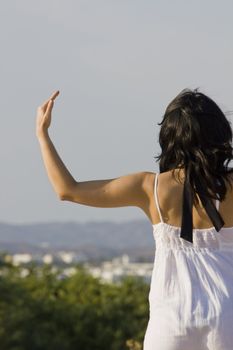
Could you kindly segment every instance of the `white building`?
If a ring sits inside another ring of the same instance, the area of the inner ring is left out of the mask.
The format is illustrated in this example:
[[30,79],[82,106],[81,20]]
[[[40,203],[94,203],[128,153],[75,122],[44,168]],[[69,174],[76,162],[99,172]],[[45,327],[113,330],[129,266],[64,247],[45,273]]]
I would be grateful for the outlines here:
[[47,264],[51,264],[53,262],[53,258],[52,254],[45,254],[42,259],[43,262]]
[[12,261],[13,265],[17,266],[21,264],[22,263],[30,263],[28,262],[32,261],[32,255],[27,253],[23,254],[14,254],[12,257]]
[[57,255],[59,256],[59,257],[64,263],[69,264],[76,261],[76,253],[67,251],[59,251]]
[[153,268],[153,263],[130,263],[129,255],[123,255],[123,256],[115,258],[111,261],[107,261],[103,262],[100,266],[92,266],[89,264],[84,265],[88,271],[92,276],[100,278],[103,282],[107,282],[111,283],[114,282],[119,281],[125,276],[137,276],[141,277],[148,283],[150,282]]

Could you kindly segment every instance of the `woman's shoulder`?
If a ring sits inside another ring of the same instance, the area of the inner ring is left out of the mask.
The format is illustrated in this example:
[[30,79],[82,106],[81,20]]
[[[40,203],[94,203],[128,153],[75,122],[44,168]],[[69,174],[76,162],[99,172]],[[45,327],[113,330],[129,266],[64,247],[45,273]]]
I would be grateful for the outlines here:
[[[158,181],[160,185],[161,186],[165,188],[163,189],[167,189],[171,186],[172,187],[178,187],[183,186],[184,182],[185,174],[184,176],[184,171],[181,167],[181,169],[176,168],[171,170],[160,173],[161,172],[144,171],[140,173],[143,175],[143,185],[144,189],[149,191],[150,192],[153,187],[154,187],[156,174],[157,176],[158,174]],[[226,186],[228,190],[233,192],[233,168],[229,168],[229,173],[225,176],[225,180]]]
[[175,169],[174,176],[172,172],[173,171],[161,172],[163,173],[158,172],[146,171],[143,172],[143,183],[144,189],[148,190],[150,193],[152,188],[154,188],[156,175],[158,175],[158,182],[159,182],[166,187],[169,185],[181,185],[184,177],[182,170],[178,175],[178,169]]

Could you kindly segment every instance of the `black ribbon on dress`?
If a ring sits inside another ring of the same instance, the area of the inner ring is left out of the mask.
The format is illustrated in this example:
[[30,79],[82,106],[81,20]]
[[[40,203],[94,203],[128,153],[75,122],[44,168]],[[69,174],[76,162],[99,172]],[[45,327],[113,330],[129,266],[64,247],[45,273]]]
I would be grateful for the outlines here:
[[[183,191],[182,214],[182,223],[181,228],[180,237],[192,243],[193,243],[193,219],[192,215],[193,201],[193,197],[190,185],[187,179],[187,176],[185,176],[184,187]],[[199,196],[203,206],[205,209],[207,214],[212,222],[214,227],[215,227],[216,231],[220,230],[224,224],[224,222],[220,214],[215,206],[209,197],[204,194],[202,182],[198,179],[195,179],[196,190]]]

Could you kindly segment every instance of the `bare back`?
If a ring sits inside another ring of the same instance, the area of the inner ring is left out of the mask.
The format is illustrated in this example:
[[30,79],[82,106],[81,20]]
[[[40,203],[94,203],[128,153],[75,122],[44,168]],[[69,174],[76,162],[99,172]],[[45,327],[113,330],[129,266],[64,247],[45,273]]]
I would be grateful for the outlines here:
[[[164,222],[174,226],[181,227],[182,209],[183,181],[180,182],[172,176],[172,171],[161,173],[158,177],[157,193],[158,195],[159,205]],[[156,207],[154,194],[155,174],[150,172],[147,182],[147,188],[149,200],[149,204],[147,208],[143,208],[150,220],[152,224],[156,224],[161,221]],[[225,200],[219,204],[219,211],[225,223],[224,227],[233,227],[233,186],[232,190],[227,182],[226,184],[227,188],[227,192]],[[207,215],[199,200],[198,207],[193,206],[193,227],[202,229],[214,226]],[[175,176],[177,178],[178,171],[176,169]],[[181,174],[181,180],[182,178],[182,171]],[[232,180],[232,186],[233,184],[233,178]]]

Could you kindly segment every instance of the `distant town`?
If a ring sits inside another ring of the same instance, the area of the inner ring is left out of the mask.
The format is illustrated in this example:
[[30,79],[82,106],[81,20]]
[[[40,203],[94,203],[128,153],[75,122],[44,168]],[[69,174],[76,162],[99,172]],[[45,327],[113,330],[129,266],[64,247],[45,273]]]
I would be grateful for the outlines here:
[[60,274],[60,278],[65,278],[70,276],[76,272],[80,265],[86,269],[91,275],[98,278],[105,283],[112,283],[120,281],[125,276],[138,276],[148,283],[150,283],[153,266],[155,250],[155,244],[153,238],[152,230],[149,224],[143,221],[133,221],[119,224],[108,222],[103,223],[95,222],[83,224],[77,223],[55,223],[28,225],[12,225],[0,223],[0,253],[5,262],[20,267],[22,277],[27,276],[30,264],[42,265],[44,264],[51,265],[53,271],[62,270]]
[[[81,264],[93,277],[99,278],[103,283],[113,283],[118,282],[125,276],[137,276],[143,279],[146,283],[150,283],[153,266],[153,263],[149,263],[131,262],[128,255],[125,254],[108,261],[104,261],[98,264],[89,263],[87,262]],[[28,266],[33,262],[40,265],[43,264],[52,264],[52,271],[56,272],[58,268],[62,268],[62,273],[58,276],[61,278],[65,278],[70,276],[76,272],[79,266],[75,264],[81,262],[79,258],[72,252],[61,251],[55,257],[51,254],[46,254],[40,257],[34,257],[30,254],[26,253],[22,254],[4,254],[3,259],[5,263],[9,263],[15,266],[21,266],[21,277],[25,277],[29,272]]]

